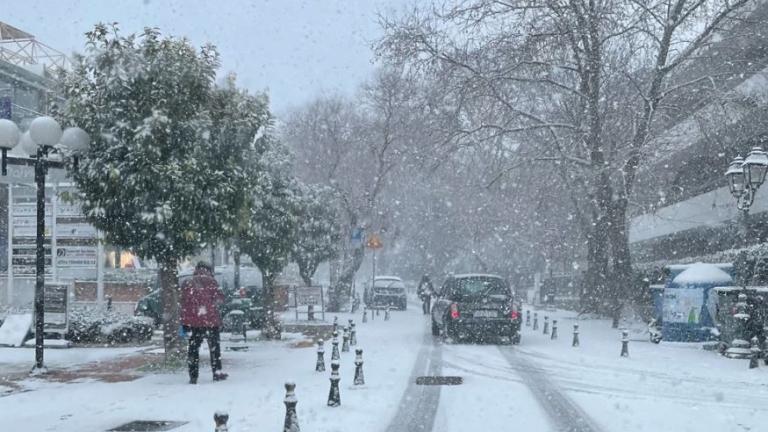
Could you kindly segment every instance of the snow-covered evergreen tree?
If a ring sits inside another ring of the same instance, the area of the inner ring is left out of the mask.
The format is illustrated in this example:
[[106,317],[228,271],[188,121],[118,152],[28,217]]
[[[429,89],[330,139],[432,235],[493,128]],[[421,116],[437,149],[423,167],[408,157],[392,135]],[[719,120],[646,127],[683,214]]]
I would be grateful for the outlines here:
[[[205,242],[229,236],[238,223],[238,206],[257,178],[253,139],[228,139],[230,134],[254,135],[254,131],[267,122],[266,104],[260,100],[244,100],[249,110],[241,110],[240,106],[227,110],[215,105],[219,99],[213,85],[218,64],[218,54],[212,45],[197,49],[186,40],[163,36],[155,29],[146,29],[139,35],[121,36],[115,26],[98,25],[88,34],[87,54],[75,58],[73,70],[61,76],[61,89],[67,101],[60,114],[64,123],[76,124],[90,133],[93,143],[72,175],[79,191],[78,198],[89,221],[105,234],[106,242],[133,251],[143,258],[154,258],[160,265],[166,356],[178,355],[179,297],[177,270],[180,259],[197,251]],[[240,94],[230,87],[220,92]],[[229,126],[241,123],[248,124],[243,129]]]
[[258,187],[253,189],[253,202],[248,211],[248,222],[240,232],[237,239],[239,250],[248,255],[262,273],[264,302],[267,310],[262,334],[268,339],[280,339],[280,327],[274,312],[275,306],[274,284],[277,277],[286,265],[296,243],[300,197],[295,180],[291,174],[290,151],[278,141],[273,139],[268,135],[264,142],[262,163],[265,168],[260,174],[258,180]]
[[297,241],[292,252],[292,260],[298,265],[300,274],[304,282],[309,287],[312,283],[312,277],[320,264],[338,256],[342,229],[339,223],[340,218],[337,212],[333,191],[328,187],[302,184],[299,189],[301,193],[300,202]]

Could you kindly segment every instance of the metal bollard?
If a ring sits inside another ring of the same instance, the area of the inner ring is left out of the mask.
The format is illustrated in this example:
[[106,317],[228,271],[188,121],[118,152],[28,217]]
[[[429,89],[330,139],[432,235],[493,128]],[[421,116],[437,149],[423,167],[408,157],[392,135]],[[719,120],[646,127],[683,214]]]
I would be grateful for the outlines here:
[[629,341],[629,332],[626,330],[622,330],[622,345],[620,357],[629,357],[628,345]]
[[316,372],[321,372],[325,371],[324,354],[324,339],[319,339],[317,343],[318,346],[317,351]]
[[338,336],[338,331],[334,331],[333,335],[332,344],[332,350],[331,361],[338,361],[340,358],[339,350],[338,343],[339,345]]
[[362,356],[363,350],[357,347],[356,352],[356,357],[354,362],[355,366],[355,372],[353,384],[356,385],[364,385],[365,383],[363,371],[363,361]]
[[339,383],[340,379],[339,370],[339,362],[334,360],[331,364],[332,371],[330,379],[331,385],[327,405],[331,407],[337,407],[341,405],[340,396]]
[[549,333],[549,327],[548,316],[545,316],[544,319],[543,329],[543,333],[544,335],[548,335]]
[[349,342],[349,329],[346,327],[343,328],[343,332],[342,341],[343,339],[342,345],[341,352],[348,352],[350,351]]
[[557,320],[553,319],[552,323],[551,340],[553,340],[557,339]]
[[534,331],[538,330],[538,317],[537,312],[534,312],[533,325],[533,329]]
[[227,432],[228,430],[227,424],[229,417],[228,413],[221,411],[214,412],[215,432]]
[[759,359],[761,355],[761,350],[759,346],[759,341],[757,337],[751,337],[751,345],[750,350],[751,352],[749,366],[750,369],[759,368]]
[[376,316],[379,316],[380,312],[380,308],[377,307],[375,310],[376,314],[375,312]]
[[296,409],[297,401],[295,394],[295,390],[296,384],[292,382],[285,382],[286,395],[284,401],[286,407],[286,411],[284,425],[284,432],[299,432],[300,428],[298,422]]
[[384,319],[386,321],[390,320],[390,308],[388,305],[385,310]]
[[368,319],[368,314],[367,309],[365,306],[363,309],[363,314],[362,321],[363,323],[367,323]]
[[530,327],[531,326],[531,322],[530,318],[531,318],[530,314],[530,310],[526,310],[526,316],[525,325],[526,327]]
[[579,325],[574,323],[573,328],[573,336],[572,347],[578,347],[580,342],[579,341]]
[[350,333],[350,345],[353,346],[357,345],[356,332],[356,327],[355,323],[351,320],[350,321],[350,328],[351,326]]

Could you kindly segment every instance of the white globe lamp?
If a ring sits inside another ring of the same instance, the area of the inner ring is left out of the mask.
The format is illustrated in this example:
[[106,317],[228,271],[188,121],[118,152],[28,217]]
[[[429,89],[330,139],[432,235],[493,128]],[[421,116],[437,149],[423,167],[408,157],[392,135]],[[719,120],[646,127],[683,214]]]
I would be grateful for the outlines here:
[[35,143],[40,146],[53,146],[59,143],[62,137],[62,131],[61,127],[57,121],[51,117],[47,116],[42,116],[34,119],[30,124],[29,131],[30,136]]

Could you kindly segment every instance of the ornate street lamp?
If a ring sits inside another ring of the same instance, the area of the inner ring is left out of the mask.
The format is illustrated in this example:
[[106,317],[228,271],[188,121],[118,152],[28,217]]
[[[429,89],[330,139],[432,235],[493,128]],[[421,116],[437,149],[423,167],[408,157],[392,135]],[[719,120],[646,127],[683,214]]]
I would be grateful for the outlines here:
[[[0,119],[0,149],[2,153],[2,176],[7,175],[7,164],[30,166],[34,167],[37,192],[36,251],[36,278],[34,302],[35,316],[35,365],[33,372],[44,372],[44,295],[45,273],[45,176],[48,167],[62,168],[63,162],[51,160],[48,156],[62,152],[69,152],[77,161],[77,155],[88,149],[90,141],[87,133],[80,128],[69,128],[63,131],[57,121],[47,115],[33,119],[28,131],[21,135],[17,125],[9,120]],[[30,158],[10,157],[6,153],[18,145],[22,153],[30,156]]]
[[761,147],[757,146],[752,148],[746,159],[737,156],[731,163],[725,174],[728,181],[730,193],[736,198],[738,209],[747,212],[752,204],[756,193],[760,186],[764,183],[768,169],[768,154]]

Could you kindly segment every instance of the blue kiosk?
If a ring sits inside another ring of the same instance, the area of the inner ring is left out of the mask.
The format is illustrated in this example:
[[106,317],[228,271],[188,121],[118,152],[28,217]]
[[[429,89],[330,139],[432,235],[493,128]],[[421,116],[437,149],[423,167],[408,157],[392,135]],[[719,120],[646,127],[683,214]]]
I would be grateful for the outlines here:
[[718,339],[711,330],[715,327],[713,316],[715,305],[710,303],[716,300],[716,296],[709,295],[712,288],[732,285],[733,281],[732,273],[733,269],[732,264],[718,264],[697,263],[688,265],[671,265],[667,267],[670,272],[664,288],[661,316],[662,320],[662,334],[663,340],[673,342],[702,342]]

